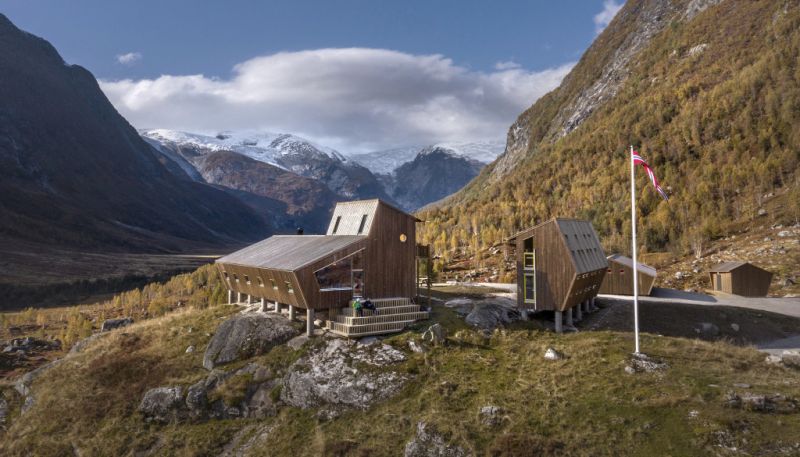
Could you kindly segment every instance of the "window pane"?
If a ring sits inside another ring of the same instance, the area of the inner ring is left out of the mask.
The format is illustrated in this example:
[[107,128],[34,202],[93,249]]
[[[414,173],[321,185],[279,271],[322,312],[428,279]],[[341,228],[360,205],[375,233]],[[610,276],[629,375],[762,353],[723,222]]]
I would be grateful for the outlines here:
[[362,234],[364,230],[367,220],[368,215],[364,214],[362,217],[358,231],[358,234]]
[[525,275],[524,282],[525,280],[525,301],[535,301],[535,281],[533,275]]
[[325,267],[315,272],[316,278],[321,290],[351,289],[351,261],[352,257],[348,257]]

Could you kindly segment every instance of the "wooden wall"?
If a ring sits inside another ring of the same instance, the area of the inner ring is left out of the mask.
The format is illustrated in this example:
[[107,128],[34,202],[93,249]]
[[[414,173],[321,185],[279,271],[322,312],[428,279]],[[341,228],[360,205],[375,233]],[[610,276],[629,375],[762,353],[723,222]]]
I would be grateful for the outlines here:
[[[633,270],[630,266],[617,262],[613,260],[609,260],[609,265],[608,270],[600,287],[599,294],[624,295],[633,295]],[[650,295],[656,277],[645,274],[640,271],[638,273],[639,295]]]
[[[253,267],[230,264],[218,264],[217,266],[228,288],[234,292],[251,295],[257,299],[264,298],[269,301],[292,305],[301,308],[306,308],[307,304],[297,278],[293,272],[278,270],[270,270]],[[289,293],[285,283],[287,281],[291,283],[294,293]],[[277,289],[272,288],[270,279],[275,279]],[[263,287],[259,282],[259,276],[263,281]],[[245,279],[246,274],[249,278],[249,285]],[[224,273],[229,274],[226,279]],[[238,282],[233,276],[238,277]]]
[[[583,301],[596,295],[605,273],[605,266],[601,269],[580,274],[576,273],[577,267],[572,255],[566,244],[558,223],[555,219],[522,232],[518,234],[515,241],[516,247],[518,307],[525,309],[546,310],[557,310],[562,311],[575,306]],[[532,237],[535,251],[536,305],[525,303],[523,286],[524,274],[523,262],[524,256],[524,241]]]
[[[401,297],[413,297],[416,291],[416,219],[404,213],[381,202],[379,206],[369,234],[367,253],[365,260],[365,296],[372,298]],[[406,234],[406,242],[400,241],[400,234]]]
[[297,277],[303,289],[303,293],[310,308],[317,309],[337,308],[347,306],[348,302],[352,299],[352,290],[348,291],[333,291],[321,292],[316,278],[314,272],[339,260],[355,253],[360,250],[365,250],[362,254],[365,260],[369,250],[367,240],[362,240],[347,247],[325,258],[308,265],[302,268],[297,271]]
[[773,274],[769,272],[750,264],[745,264],[728,272],[710,273],[711,285],[711,290],[716,290],[716,275],[719,274],[722,280],[722,292],[743,296],[752,297],[762,297],[767,295],[771,282]]

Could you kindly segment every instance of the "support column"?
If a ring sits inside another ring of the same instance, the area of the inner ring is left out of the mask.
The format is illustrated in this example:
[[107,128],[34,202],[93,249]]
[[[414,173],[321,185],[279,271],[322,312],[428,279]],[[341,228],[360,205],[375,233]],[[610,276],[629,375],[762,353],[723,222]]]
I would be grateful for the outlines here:
[[279,313],[280,313],[280,303],[277,301],[275,301],[274,304],[274,312]]
[[312,335],[313,337],[314,328],[314,324],[315,314],[314,310],[310,308],[306,310],[306,328],[307,336],[311,337]]
[[241,292],[237,292],[237,304],[241,303]]
[[566,324],[569,328],[574,326],[573,316],[573,312],[572,308],[569,308],[566,312]]
[[296,311],[295,307],[293,305],[289,305],[289,320],[292,321],[295,319],[295,315]]
[[231,305],[232,303],[232,292],[229,288],[227,292],[228,305]]
[[252,296],[249,294],[247,294],[247,300],[246,302],[249,306],[251,303]]
[[555,311],[554,317],[555,323],[555,332],[559,334],[563,333],[562,316],[562,312],[560,311]]
[[261,310],[261,312],[265,312],[267,311],[265,298],[262,297],[260,300]]
[[582,304],[579,304],[573,308],[575,308],[575,321],[579,322],[580,321],[581,321],[583,317],[582,308]]
[[597,311],[599,309],[597,305],[596,304],[596,297],[592,297],[590,303],[590,305],[593,311]]

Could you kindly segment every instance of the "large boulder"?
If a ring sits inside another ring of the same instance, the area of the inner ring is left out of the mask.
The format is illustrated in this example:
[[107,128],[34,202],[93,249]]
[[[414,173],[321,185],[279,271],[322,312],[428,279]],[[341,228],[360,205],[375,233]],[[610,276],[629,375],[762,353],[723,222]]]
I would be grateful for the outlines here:
[[147,421],[151,421],[165,423],[179,419],[183,412],[183,397],[181,387],[177,386],[171,387],[159,387],[148,390],[141,401],[139,406],[139,410],[144,416]]
[[461,447],[454,445],[449,445],[441,435],[436,432],[435,428],[423,422],[418,422],[416,436],[406,444],[404,451],[404,457],[464,457],[468,454]]
[[390,366],[405,359],[405,354],[388,345],[378,344],[359,346],[354,342],[342,339],[332,339],[294,363],[283,379],[281,398],[286,404],[305,409],[324,407],[365,409],[375,402],[389,398],[401,388],[407,378],[391,370]]
[[209,343],[204,355],[203,366],[210,371],[217,366],[264,353],[276,345],[282,344],[298,334],[298,330],[291,326],[288,319],[279,315],[256,313],[248,313],[234,316],[223,322],[219,327]]
[[465,321],[469,324],[483,330],[494,330],[495,328],[502,327],[520,319],[520,314],[515,302],[511,299],[500,297],[494,297],[474,302],[471,312],[466,316]]
[[106,332],[111,330],[125,327],[130,325],[134,322],[132,318],[126,317],[127,318],[106,319],[102,324],[101,328],[101,332]]

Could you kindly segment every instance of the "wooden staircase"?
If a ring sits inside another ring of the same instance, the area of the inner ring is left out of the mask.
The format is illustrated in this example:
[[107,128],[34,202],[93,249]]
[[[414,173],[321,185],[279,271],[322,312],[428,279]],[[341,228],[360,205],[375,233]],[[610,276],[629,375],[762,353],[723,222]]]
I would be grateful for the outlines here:
[[364,309],[363,316],[357,316],[355,310],[349,307],[340,309],[334,320],[326,321],[326,328],[339,335],[347,337],[358,337],[391,333],[402,331],[406,326],[417,320],[427,319],[430,314],[426,311],[422,311],[419,305],[415,305],[407,298],[385,298],[369,300],[376,306],[376,312]]

